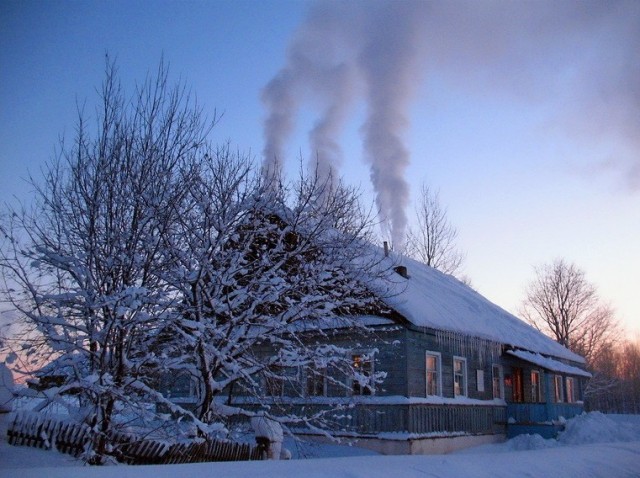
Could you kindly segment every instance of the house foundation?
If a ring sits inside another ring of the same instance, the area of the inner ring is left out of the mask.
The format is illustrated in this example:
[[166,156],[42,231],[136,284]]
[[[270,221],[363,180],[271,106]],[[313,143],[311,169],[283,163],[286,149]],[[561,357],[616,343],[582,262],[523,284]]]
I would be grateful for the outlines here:
[[[376,437],[364,437],[349,439],[352,445],[371,450],[384,455],[421,455],[444,454],[467,448],[489,444],[500,443],[506,440],[506,434],[486,434],[480,435],[436,436],[404,439],[398,438]],[[305,436],[305,439],[326,443],[329,441],[326,438],[317,436]]]

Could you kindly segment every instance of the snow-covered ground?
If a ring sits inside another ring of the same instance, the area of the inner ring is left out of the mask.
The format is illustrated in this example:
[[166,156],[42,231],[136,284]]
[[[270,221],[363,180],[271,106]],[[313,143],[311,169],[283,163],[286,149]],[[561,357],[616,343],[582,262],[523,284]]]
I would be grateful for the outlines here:
[[187,465],[151,466],[85,467],[67,455],[24,447],[15,447],[7,445],[5,429],[0,429],[0,477],[74,478],[78,477],[139,478],[176,478],[183,477],[196,478],[223,477],[227,478],[256,477],[300,477],[311,478],[328,476],[332,478],[419,477],[443,478],[462,477],[547,477],[560,476],[564,478],[603,477],[640,477],[640,416],[609,415],[590,413],[568,421],[566,429],[557,440],[545,440],[536,435],[525,435],[501,444],[478,447],[447,455],[415,456],[373,456],[357,448],[332,446],[308,445],[294,450],[294,456],[311,456],[317,458],[297,459],[289,461],[211,463]]

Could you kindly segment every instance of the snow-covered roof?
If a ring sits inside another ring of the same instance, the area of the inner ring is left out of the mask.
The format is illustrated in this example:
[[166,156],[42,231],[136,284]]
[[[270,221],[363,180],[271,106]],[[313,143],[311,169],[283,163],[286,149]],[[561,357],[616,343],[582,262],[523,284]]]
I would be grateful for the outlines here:
[[408,280],[397,274],[392,274],[391,284],[382,285],[388,290],[383,295],[383,300],[415,326],[431,328],[437,330],[462,334],[471,337],[476,337],[575,362],[584,363],[584,359],[556,342],[520,319],[498,306],[455,278],[407,257],[397,258],[390,257],[385,260],[389,266],[393,260],[407,268]]
[[538,353],[534,353],[521,350],[513,350],[506,352],[509,354],[531,363],[542,367],[550,371],[591,378],[591,374],[577,367],[572,366],[547,357],[545,357]]

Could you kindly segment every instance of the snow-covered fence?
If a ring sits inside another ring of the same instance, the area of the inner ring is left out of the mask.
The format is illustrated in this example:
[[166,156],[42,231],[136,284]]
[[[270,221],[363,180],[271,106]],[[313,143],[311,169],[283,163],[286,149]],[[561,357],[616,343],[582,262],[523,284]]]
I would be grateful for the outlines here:
[[[109,437],[113,447],[112,454],[119,462],[129,464],[171,464],[222,461],[258,460],[264,459],[262,450],[247,443],[239,443],[221,440],[194,440],[189,442],[172,444],[165,441],[140,439],[133,436],[117,433]],[[7,431],[8,444],[35,447],[49,449],[54,448],[61,452],[77,456],[85,451],[86,444],[91,441],[91,432],[87,425],[65,421],[36,413],[18,412],[10,424]]]
[[263,460],[261,450],[246,443],[239,443],[220,440],[212,440],[196,442],[168,444],[164,442],[151,440],[145,440],[123,444],[117,448],[116,456],[120,462],[130,464],[175,464],[224,461]]
[[111,453],[118,462],[133,465],[158,464],[178,464],[223,461],[258,460],[263,459],[261,450],[246,443],[240,443],[221,440],[211,440],[192,441],[184,443],[170,443],[158,440],[141,440],[127,435],[117,434],[112,437],[113,448]]
[[84,444],[90,440],[90,432],[89,427],[85,425],[56,419],[37,413],[18,412],[10,424],[7,431],[8,444],[18,445],[49,449],[54,448],[61,452],[77,456],[84,452]]

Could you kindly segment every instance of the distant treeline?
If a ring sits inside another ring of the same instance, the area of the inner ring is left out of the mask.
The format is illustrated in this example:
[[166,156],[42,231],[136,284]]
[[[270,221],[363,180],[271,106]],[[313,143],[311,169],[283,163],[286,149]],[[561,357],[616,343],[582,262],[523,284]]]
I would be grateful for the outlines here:
[[634,342],[626,341],[618,344],[606,351],[593,366],[594,375],[585,398],[585,407],[588,411],[597,410],[607,413],[619,413],[640,414],[640,338]]

